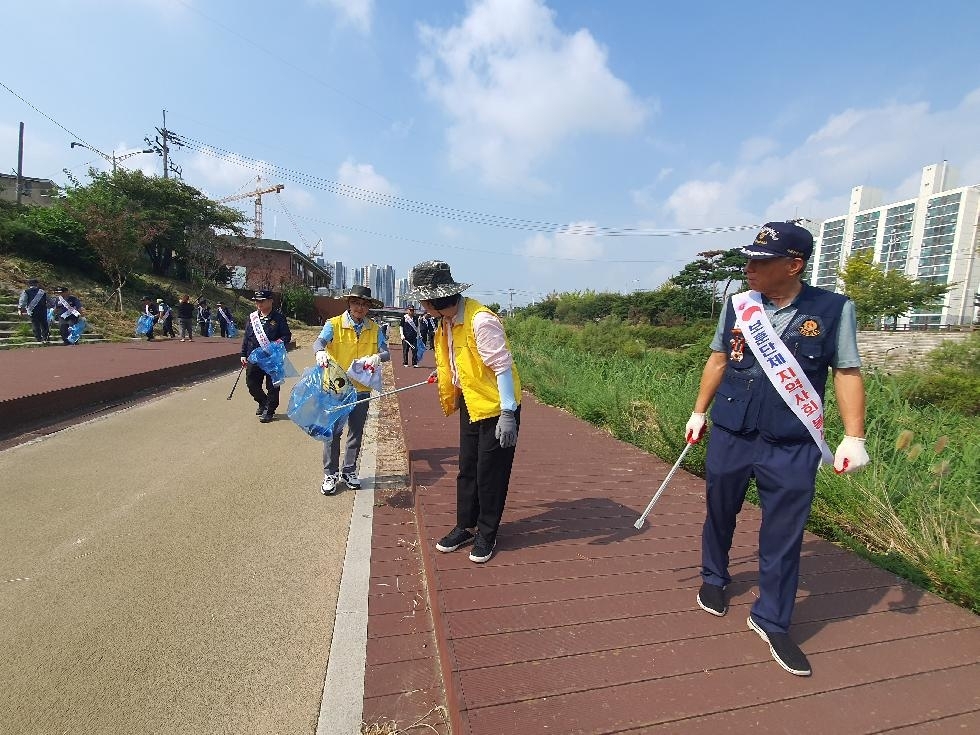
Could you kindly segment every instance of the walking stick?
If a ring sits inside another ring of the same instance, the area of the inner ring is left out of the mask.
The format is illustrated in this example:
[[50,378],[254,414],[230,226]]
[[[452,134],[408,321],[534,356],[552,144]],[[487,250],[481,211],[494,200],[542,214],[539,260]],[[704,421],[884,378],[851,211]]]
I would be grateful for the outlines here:
[[246,366],[243,364],[231,390],[226,400],[231,400],[234,392],[237,387],[239,381],[244,370]]
[[436,376],[430,376],[427,380],[384,393],[358,400],[352,403],[338,406],[329,409],[324,413],[330,413],[339,410],[346,409],[355,405],[366,402],[393,395],[406,390],[424,385],[431,384],[436,382]]
[[640,517],[634,524],[635,529],[641,529],[647,516],[651,511],[669,482],[680,466],[685,456],[694,444],[687,443],[684,449],[664,480],[660,487]]

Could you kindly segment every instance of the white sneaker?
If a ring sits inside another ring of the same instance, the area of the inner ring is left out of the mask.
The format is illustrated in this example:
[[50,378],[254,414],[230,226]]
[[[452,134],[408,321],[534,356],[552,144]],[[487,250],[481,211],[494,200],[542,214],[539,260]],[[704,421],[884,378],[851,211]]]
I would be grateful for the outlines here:
[[359,489],[361,486],[361,482],[358,478],[356,473],[342,473],[341,477],[347,486],[352,489]]
[[321,488],[321,493],[326,496],[334,495],[337,491],[338,479],[338,475],[334,474],[325,474]]

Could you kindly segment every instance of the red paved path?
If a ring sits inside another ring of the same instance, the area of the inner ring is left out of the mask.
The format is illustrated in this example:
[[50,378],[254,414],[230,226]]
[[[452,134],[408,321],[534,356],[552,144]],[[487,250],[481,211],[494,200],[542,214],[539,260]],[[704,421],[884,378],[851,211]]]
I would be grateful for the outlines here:
[[[815,675],[805,679],[787,674],[772,661],[767,647],[744,623],[756,591],[756,538],[761,514],[752,506],[743,510],[733,548],[732,604],[728,616],[716,619],[697,608],[699,537],[703,513],[703,481],[686,473],[677,473],[641,532],[632,527],[670,466],[559,410],[541,405],[525,394],[520,442],[495,558],[485,566],[468,562],[466,551],[440,555],[433,542],[453,526],[458,419],[442,417],[434,393],[421,388],[398,394],[414,488],[418,538],[407,510],[394,527],[376,519],[373,569],[388,565],[392,534],[411,543],[418,539],[426,577],[416,588],[425,599],[416,620],[384,605],[373,582],[368,639],[376,642],[400,625],[404,647],[369,644],[367,689],[370,693],[383,672],[389,708],[400,707],[398,722],[439,700],[424,611],[429,604],[454,734],[718,732],[980,732],[980,619],[812,535],[806,536],[793,633],[811,659]],[[417,382],[419,371],[395,366],[397,384]]]

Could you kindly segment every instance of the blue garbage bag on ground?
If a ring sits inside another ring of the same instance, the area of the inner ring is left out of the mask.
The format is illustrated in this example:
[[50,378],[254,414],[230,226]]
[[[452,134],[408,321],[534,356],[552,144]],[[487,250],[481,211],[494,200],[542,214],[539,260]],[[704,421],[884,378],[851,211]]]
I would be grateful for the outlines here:
[[70,344],[76,344],[79,340],[87,325],[87,321],[84,317],[80,317],[76,323],[69,328],[67,339]]
[[151,330],[154,323],[154,317],[150,315],[144,314],[138,318],[135,331],[137,335],[147,335]]
[[338,425],[342,426],[348,414],[353,410],[357,395],[352,385],[338,366],[333,369],[314,366],[305,370],[291,392],[287,415],[296,424],[308,435],[325,443],[331,441]]

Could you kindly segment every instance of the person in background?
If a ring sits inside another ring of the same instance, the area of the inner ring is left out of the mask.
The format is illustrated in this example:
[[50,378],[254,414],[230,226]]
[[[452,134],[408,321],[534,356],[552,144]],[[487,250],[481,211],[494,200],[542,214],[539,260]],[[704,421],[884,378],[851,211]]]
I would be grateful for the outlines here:
[[230,311],[224,306],[222,302],[216,302],[217,317],[219,322],[220,336],[224,338],[229,337],[229,326],[233,321]]
[[18,303],[18,312],[29,316],[35,341],[47,345],[50,341],[50,329],[47,316],[48,300],[46,292],[40,287],[38,279],[31,279],[27,280],[27,288],[21,292]]
[[[381,369],[380,364],[390,360],[387,340],[379,325],[367,316],[370,308],[382,308],[383,302],[372,297],[371,288],[356,284],[345,294],[349,308],[342,314],[328,320],[313,346],[316,362],[320,367],[327,367],[329,354],[346,371],[357,360],[365,366],[376,371]],[[340,482],[344,482],[349,489],[358,489],[361,484],[357,470],[358,461],[369,404],[365,401],[356,405],[348,416],[335,424],[331,441],[324,444],[323,457],[324,476],[321,487],[321,494],[330,496],[336,493]],[[371,388],[352,379],[358,401],[370,397]],[[343,463],[340,465],[341,432],[346,423],[347,437]]]
[[142,300],[142,310],[141,315],[150,317],[151,318],[149,329],[146,333],[147,341],[153,341],[155,338],[153,330],[157,317],[157,311],[152,298],[149,296],[144,296]]
[[471,562],[480,563],[489,561],[494,552],[509,485],[519,432],[521,393],[520,380],[502,324],[497,315],[475,300],[461,296],[470,285],[454,282],[448,263],[435,260],[418,264],[412,269],[411,282],[415,286],[410,298],[417,299],[428,314],[442,319],[435,337],[435,359],[440,404],[447,416],[458,410],[460,414],[460,439],[456,505],[456,526],[435,545],[438,552],[449,553],[472,541]]
[[[253,298],[257,308],[250,316],[246,325],[241,351],[241,364],[246,367],[246,386],[258,406],[256,413],[261,423],[267,423],[272,421],[279,404],[280,386],[274,384],[273,378],[257,365],[248,362],[248,357],[254,349],[269,343],[279,341],[288,347],[292,337],[286,318],[281,312],[273,309],[272,291],[263,289],[255,291]],[[263,380],[266,386],[263,391]]]
[[156,300],[157,308],[157,316],[158,320],[162,325],[161,329],[163,334],[169,339],[177,337],[173,325],[173,314],[171,309],[161,297]]
[[401,340],[403,359],[403,366],[407,367],[409,363],[410,354],[412,367],[418,367],[417,362],[417,354],[418,324],[414,306],[409,306],[401,319],[399,326],[399,335]]
[[69,340],[69,331],[81,318],[84,312],[81,302],[76,296],[72,295],[68,287],[60,287],[54,290],[56,295],[54,309],[59,322],[59,331],[64,345],[72,344]]
[[211,324],[210,326],[211,312],[207,299],[202,298],[198,300],[197,313],[197,318],[199,326],[200,335],[204,337],[210,336]]
[[[802,538],[814,495],[816,474],[822,459],[840,472],[854,472],[870,461],[864,445],[865,394],[856,339],[855,305],[843,295],[807,285],[800,280],[814,246],[810,231],[790,222],[769,222],[760,230],[752,245],[741,250],[749,258],[745,271],[750,291],[730,297],[720,317],[691,416],[685,428],[688,443],[697,443],[704,433],[709,404],[713,426],[706,454],[706,517],[702,532],[702,583],[696,599],[701,610],[722,617],[728,611],[729,557],[736,521],[751,479],[755,478],[763,516],[759,536],[759,590],[746,623],[769,645],[771,655],[782,668],[797,676],[810,676],[812,666],[788,633],[798,586]],[[845,436],[832,456],[823,436],[823,394],[830,369]]]
[[189,295],[185,294],[180,297],[177,307],[177,314],[180,327],[180,342],[193,341],[193,325],[195,312],[195,308],[189,301]]

